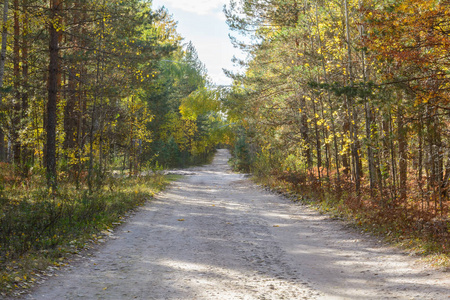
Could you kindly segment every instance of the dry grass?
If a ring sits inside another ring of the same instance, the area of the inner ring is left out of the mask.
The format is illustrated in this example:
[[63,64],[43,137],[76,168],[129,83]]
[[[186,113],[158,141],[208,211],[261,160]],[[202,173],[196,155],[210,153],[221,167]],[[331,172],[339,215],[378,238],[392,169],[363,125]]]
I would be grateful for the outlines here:
[[74,185],[62,182],[57,193],[50,193],[44,188],[45,184],[42,176],[37,175],[25,181],[15,180],[5,172],[9,179],[2,182],[0,209],[0,296],[18,293],[31,286],[44,274],[66,264],[67,258],[96,243],[115,226],[119,224],[126,213],[150,200],[154,194],[162,190],[173,178],[159,174],[154,174],[150,176],[119,178],[107,178],[104,185],[91,194],[84,188],[77,189]]
[[332,182],[325,179],[317,180],[317,172],[308,175],[285,172],[277,172],[273,171],[269,174],[259,173],[255,181],[276,191],[284,194],[295,200],[306,202],[323,212],[339,218],[345,218],[364,230],[383,237],[387,241],[423,257],[425,261],[438,268],[450,268],[450,232],[449,199],[440,199],[442,202],[437,202],[432,199],[423,199],[416,193],[418,187],[411,184],[409,191],[408,198],[404,200],[391,201],[387,196],[392,192],[388,189],[371,194],[368,182],[363,179],[361,193],[358,197],[353,188],[354,184],[347,178],[342,175],[341,182]]

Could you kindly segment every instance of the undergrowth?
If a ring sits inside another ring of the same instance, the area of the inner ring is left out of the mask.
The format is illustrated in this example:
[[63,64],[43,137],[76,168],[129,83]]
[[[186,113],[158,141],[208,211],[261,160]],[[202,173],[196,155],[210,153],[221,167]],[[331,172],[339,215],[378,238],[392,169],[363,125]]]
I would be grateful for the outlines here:
[[365,193],[358,198],[343,182],[340,189],[333,188],[330,183],[322,183],[320,187],[316,181],[310,184],[298,184],[299,180],[305,180],[305,178],[295,178],[295,174],[273,172],[260,172],[256,171],[253,178],[258,183],[293,200],[307,204],[323,213],[329,214],[333,218],[346,220],[362,231],[367,232],[382,238],[387,242],[398,246],[414,254],[421,256],[424,261],[435,267],[450,270],[450,224],[446,219],[428,218],[423,218],[423,214],[419,216],[416,207],[409,205],[408,209],[394,204],[384,207]]
[[0,196],[0,296],[4,296],[21,291],[32,285],[47,271],[64,265],[69,256],[89,247],[111,231],[114,226],[119,225],[122,219],[127,212],[143,204],[166,186],[174,176],[165,176],[159,173],[155,173],[149,176],[116,178],[110,177],[102,187],[91,193],[84,189],[76,189],[73,185],[66,183],[61,183],[57,193],[49,193],[42,178],[25,181],[12,182],[2,185]]

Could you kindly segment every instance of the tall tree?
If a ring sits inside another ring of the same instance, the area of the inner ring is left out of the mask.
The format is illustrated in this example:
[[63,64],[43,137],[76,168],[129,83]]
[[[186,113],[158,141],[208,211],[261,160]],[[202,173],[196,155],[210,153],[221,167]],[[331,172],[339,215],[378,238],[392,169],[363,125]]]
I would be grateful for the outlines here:
[[60,13],[62,4],[60,0],[50,0],[50,17],[48,26],[49,34],[49,41],[48,92],[47,106],[46,147],[46,165],[48,186],[53,189],[57,189],[56,150],[56,138],[57,116],[57,106],[59,89],[60,75],[59,45],[62,27]]
[[[2,40],[0,52],[0,105],[3,105],[4,83],[5,66],[6,58],[7,45],[8,29],[8,15],[9,5],[8,1],[4,1],[3,7],[2,22]],[[3,128],[0,127],[0,161],[3,161],[5,158],[5,137],[4,133]]]

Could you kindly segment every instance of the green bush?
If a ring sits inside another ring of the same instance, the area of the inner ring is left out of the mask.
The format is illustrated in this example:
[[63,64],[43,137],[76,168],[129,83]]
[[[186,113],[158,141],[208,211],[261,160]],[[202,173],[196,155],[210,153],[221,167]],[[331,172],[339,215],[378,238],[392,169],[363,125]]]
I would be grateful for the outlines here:
[[246,136],[242,134],[237,139],[235,143],[234,150],[234,157],[232,161],[235,169],[246,172],[250,172],[252,161],[250,153],[249,147]]

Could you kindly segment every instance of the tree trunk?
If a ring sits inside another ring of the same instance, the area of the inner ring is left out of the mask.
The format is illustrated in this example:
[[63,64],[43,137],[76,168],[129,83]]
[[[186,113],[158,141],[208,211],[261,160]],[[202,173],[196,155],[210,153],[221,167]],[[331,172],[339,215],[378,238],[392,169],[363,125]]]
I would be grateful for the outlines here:
[[59,22],[57,22],[58,18],[58,14],[60,7],[60,0],[51,0],[51,13],[52,17],[49,26],[49,34],[50,38],[49,45],[49,66],[48,89],[47,114],[47,124],[46,129],[47,133],[46,152],[46,166],[48,187],[54,190],[57,188],[56,155],[56,137],[57,115],[58,85],[60,73],[59,67],[59,48],[60,30],[56,27]]
[[75,67],[71,67],[69,70],[68,85],[68,95],[66,99],[66,104],[64,110],[64,129],[65,133],[64,148],[66,150],[75,148],[77,141],[76,137],[77,121],[76,111],[77,93],[77,84],[75,76],[76,72],[77,72]]
[[419,184],[422,184],[423,174],[423,117],[421,112],[420,116],[420,120],[418,126],[418,140],[419,144],[418,153],[418,162],[417,171],[418,180]]
[[321,180],[321,176],[322,158],[321,144],[318,126],[318,118],[315,116],[318,116],[315,103],[315,99],[312,99],[312,103],[314,116],[314,130],[316,142],[317,163],[317,168],[319,183]]
[[[382,187],[382,200],[384,200],[383,205],[386,207],[389,203],[390,198],[388,194],[389,190],[389,180],[391,172],[390,143],[391,138],[390,137],[391,133],[389,123],[389,117],[390,115],[386,112],[382,112],[382,116],[381,125],[383,137],[382,138],[382,150],[379,157],[380,167],[382,172],[380,175]],[[383,196],[386,195],[386,197]]]
[[310,169],[312,168],[312,162],[310,145],[309,143],[308,124],[306,112],[306,101],[304,96],[300,96],[301,119],[301,127],[300,129],[302,138],[306,146],[305,154],[307,163],[307,168]]
[[[358,151],[358,144],[357,129],[358,119],[355,107],[353,103],[352,96],[348,95],[347,98],[347,106],[349,118],[352,120],[350,126],[350,132],[352,144],[351,149],[353,169],[353,173],[355,181],[355,186],[356,192],[359,196],[360,190],[360,175],[361,177],[360,159]],[[345,5],[345,15],[346,35],[348,58],[347,64],[348,72],[348,78],[350,87],[353,87],[352,60],[350,33],[349,15],[348,6],[348,2],[349,1],[345,0],[344,7]]]
[[420,116],[420,118],[418,126],[418,139],[419,143],[418,154],[418,164],[417,169],[418,167],[417,178],[417,183],[421,191],[421,206],[422,212],[424,209],[424,202],[425,198],[423,186],[424,181],[423,180],[423,152],[424,146],[423,141],[424,143],[423,134],[423,114],[421,111]]
[[[28,39],[29,23],[27,11],[28,0],[23,0],[22,3],[25,16],[23,20],[22,43],[22,75],[24,91],[22,94],[22,119],[24,122],[28,122],[28,110],[29,106],[28,83],[29,72],[28,59],[29,46]],[[22,144],[22,162],[23,170],[25,177],[28,173],[28,169],[30,165],[30,160],[31,152],[27,144]]]
[[[349,151],[347,150],[342,154],[343,173],[348,176],[350,173],[349,153]],[[350,128],[350,120],[349,122],[350,116],[347,115],[344,120],[343,129],[343,133],[348,135],[351,139]],[[341,144],[345,143],[344,142],[342,137],[341,140]]]
[[447,160],[445,166],[445,172],[442,184],[441,191],[442,189],[442,194],[446,197],[448,197],[449,184],[450,176],[450,149],[447,149]]
[[[68,75],[68,83],[67,90],[68,94],[66,98],[66,105],[64,109],[64,130],[65,132],[64,149],[68,150],[69,149],[73,150],[77,144],[77,136],[78,122],[80,121],[79,110],[82,109],[78,107],[78,111],[77,113],[77,101],[79,96],[78,89],[80,78],[76,78],[78,73],[81,77],[81,72],[76,57],[68,63],[70,64]],[[80,51],[78,48],[78,37],[81,33],[77,26],[75,26],[71,35],[70,41],[74,50],[72,55],[76,55],[76,51]],[[79,24],[79,15],[78,11],[74,11],[73,24]],[[78,1],[74,1],[75,8],[81,5]]]
[[20,33],[19,8],[19,0],[14,0],[13,4],[14,12],[14,24],[13,28],[14,32],[13,59],[13,64],[14,86],[15,96],[13,99],[12,122],[11,127],[11,133],[13,156],[13,161],[16,166],[20,166],[21,149],[21,145],[19,137],[20,126],[21,120],[21,105],[20,101],[21,97],[19,90],[20,90]]
[[397,119],[398,125],[398,129],[397,127],[398,132],[399,152],[399,179],[400,199],[402,202],[407,200],[407,144],[408,146],[407,139],[407,131],[404,125],[403,110],[399,107]]
[[[5,0],[3,5],[2,28],[2,40],[0,54],[0,105],[3,101],[3,85],[4,71],[6,58],[7,42],[8,28],[7,24],[8,18],[8,0]],[[5,161],[5,136],[2,128],[0,126],[0,161]]]
[[389,129],[389,139],[390,151],[391,163],[392,181],[391,190],[392,198],[394,202],[397,200],[398,191],[397,190],[397,168],[395,151],[394,144],[394,139],[391,135],[392,132],[393,134],[393,127],[392,116],[390,112],[389,117],[389,125],[388,123]]
[[3,90],[3,84],[4,72],[6,57],[7,44],[8,28],[7,24],[8,20],[8,0],[4,1],[3,9],[2,28],[2,42],[1,47],[0,68],[0,101],[2,100]]

